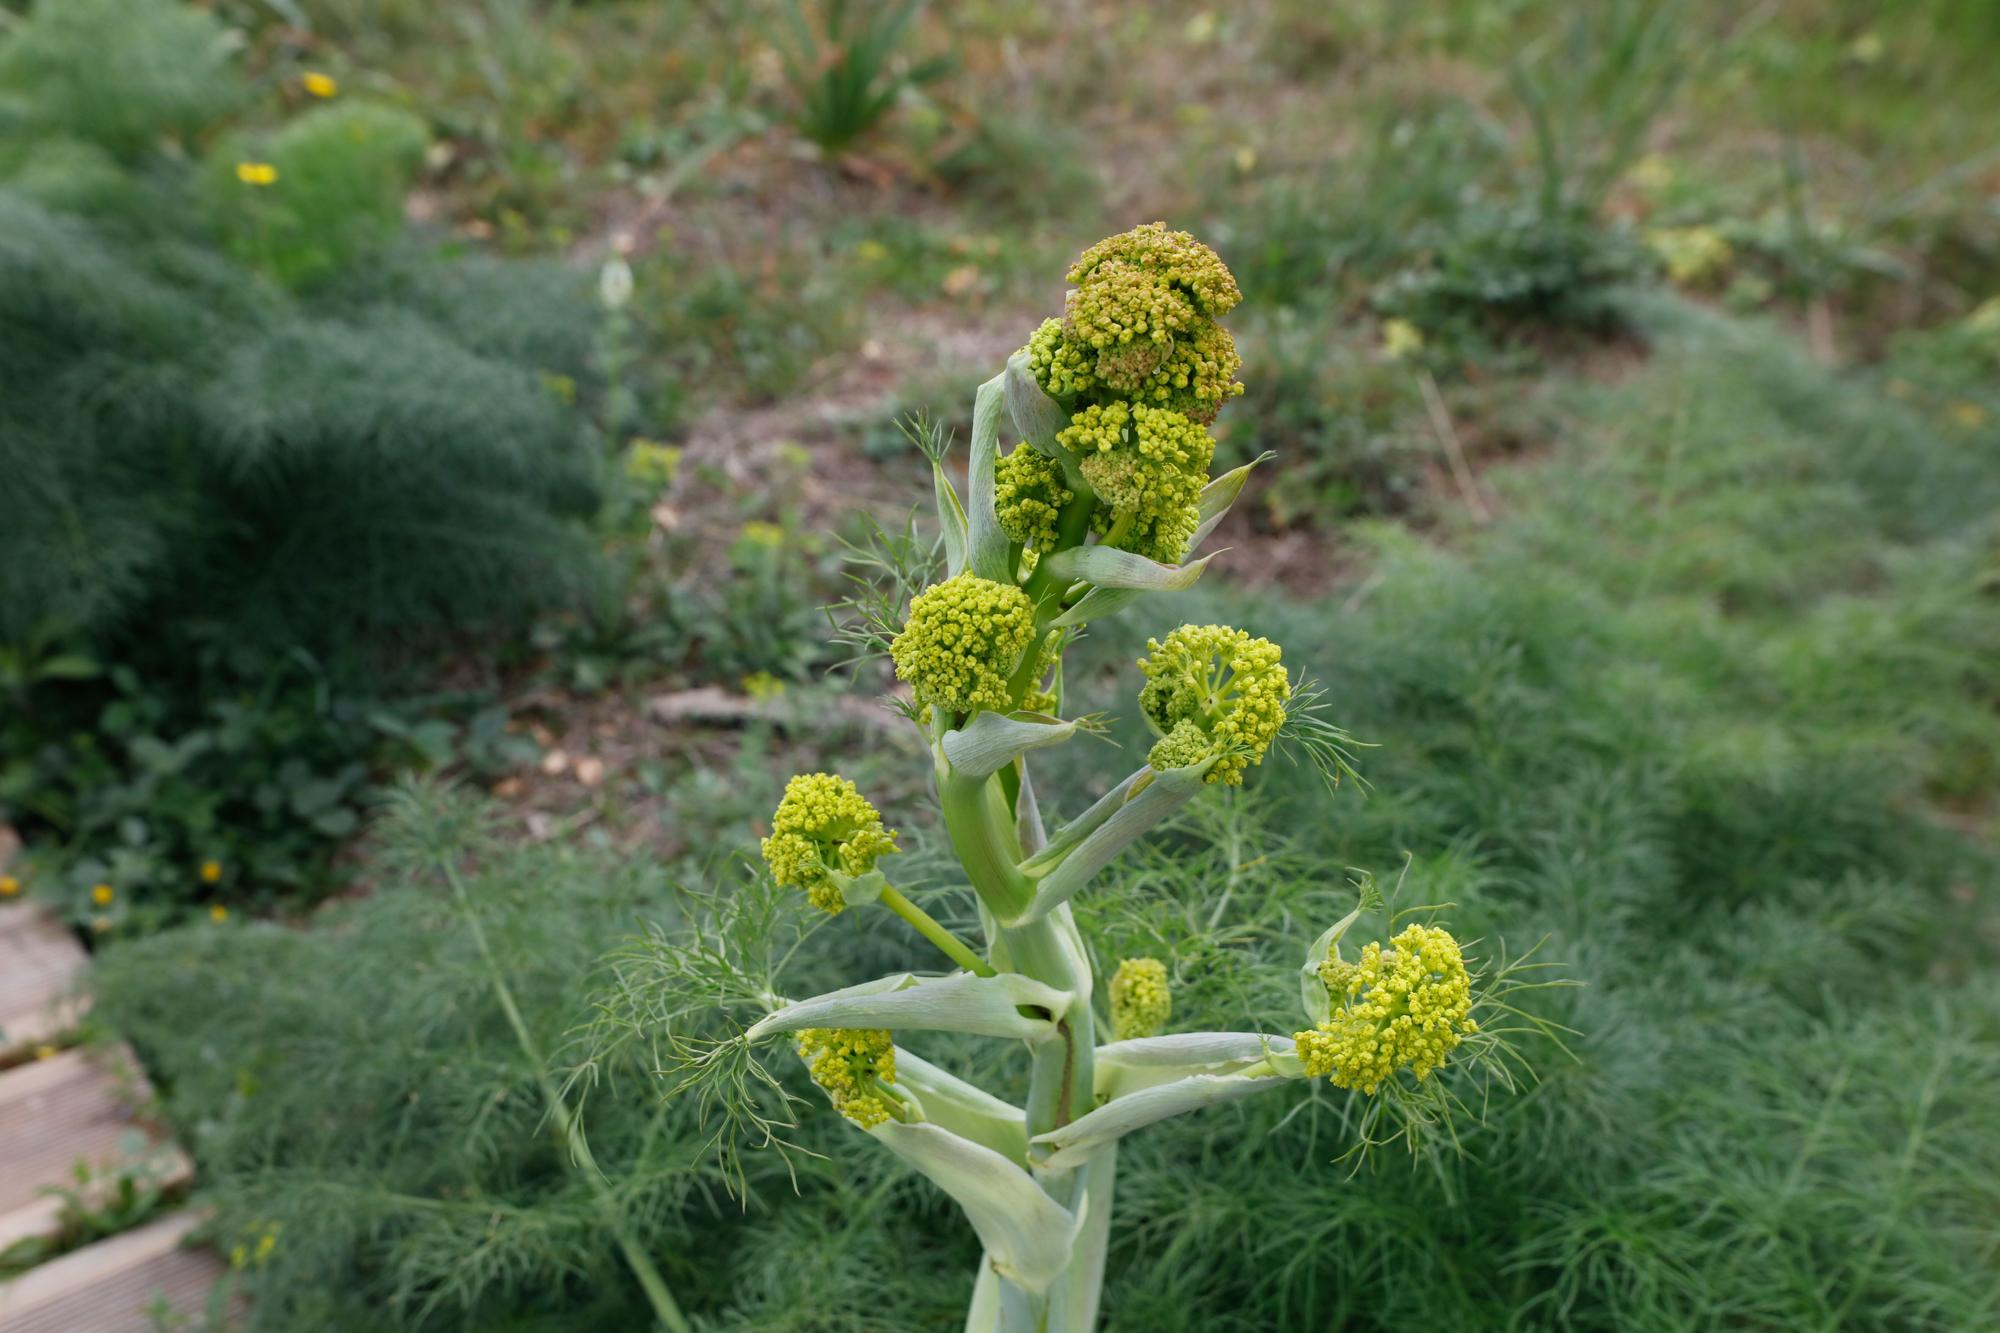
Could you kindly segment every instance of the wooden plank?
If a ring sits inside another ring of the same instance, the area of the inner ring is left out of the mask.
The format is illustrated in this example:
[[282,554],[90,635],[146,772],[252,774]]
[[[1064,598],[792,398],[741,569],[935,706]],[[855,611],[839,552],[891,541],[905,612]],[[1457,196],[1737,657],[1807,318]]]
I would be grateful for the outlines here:
[[0,1139],[0,1246],[27,1235],[53,1233],[62,1205],[46,1193],[50,1187],[75,1187],[77,1162],[88,1164],[97,1188],[114,1188],[119,1173],[140,1174],[167,1190],[180,1187],[192,1176],[192,1165],[184,1153],[139,1116],[138,1108],[151,1094],[128,1049],[120,1047],[101,1052],[73,1050],[0,1073],[0,1123],[7,1131]]
[[38,1046],[54,1042],[74,1028],[89,1004],[78,989],[89,958],[67,927],[42,905],[30,903],[0,903],[0,1068],[31,1057]]
[[212,1251],[184,1247],[183,1242],[202,1219],[198,1213],[184,1210],[65,1255],[0,1285],[0,1333],[150,1333],[159,1326],[152,1315],[162,1304],[182,1316],[197,1317],[205,1311],[212,1287],[228,1270]]

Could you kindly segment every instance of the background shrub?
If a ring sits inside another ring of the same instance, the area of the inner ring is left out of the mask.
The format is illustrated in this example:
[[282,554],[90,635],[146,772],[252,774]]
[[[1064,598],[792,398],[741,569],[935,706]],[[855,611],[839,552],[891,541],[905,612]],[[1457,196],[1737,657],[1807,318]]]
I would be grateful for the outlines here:
[[[350,831],[385,731],[364,721],[378,700],[409,689],[452,634],[522,631],[540,612],[584,598],[602,572],[593,523],[604,496],[606,450],[588,414],[598,327],[581,277],[454,260],[403,228],[401,204],[426,144],[422,124],[390,108],[337,99],[276,125],[217,123],[218,112],[254,102],[215,19],[167,0],[40,6],[0,40],[0,96],[17,114],[0,124],[0,476],[0,639],[13,663],[0,813],[55,841],[50,885],[67,902],[106,882],[121,896],[116,925],[157,919],[143,901],[255,896],[321,884],[326,849]],[[192,870],[210,859],[228,864],[228,878],[203,883]]]

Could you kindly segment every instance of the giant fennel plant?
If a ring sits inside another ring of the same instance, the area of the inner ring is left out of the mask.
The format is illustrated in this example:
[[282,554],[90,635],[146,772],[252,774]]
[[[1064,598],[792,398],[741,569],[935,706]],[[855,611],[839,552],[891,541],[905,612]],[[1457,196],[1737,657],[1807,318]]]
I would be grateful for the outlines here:
[[[1088,1331],[1098,1318],[1120,1139],[1153,1123],[1227,1101],[1325,1081],[1359,1101],[1349,1123],[1360,1145],[1448,1123],[1467,1103],[1438,1074],[1449,1062],[1508,1079],[1507,1027],[1474,1017],[1523,983],[1508,967],[1481,979],[1450,932],[1425,919],[1353,951],[1349,932],[1384,903],[1364,876],[1356,908],[1302,946],[1301,1012],[1264,1030],[1168,1033],[1173,1003],[1163,962],[1126,958],[1101,986],[1071,908],[1128,847],[1210,789],[1235,787],[1273,751],[1290,749],[1333,786],[1349,773],[1348,737],[1325,717],[1320,691],[1285,665],[1279,645],[1231,626],[1185,624],[1148,643],[1137,702],[1156,738],[1143,764],[1088,808],[1050,827],[1030,776],[1028,756],[1097,729],[1091,717],[1065,717],[1064,656],[1086,625],[1196,580],[1210,557],[1191,558],[1241,492],[1254,462],[1212,479],[1210,422],[1240,388],[1234,340],[1220,322],[1240,296],[1218,254],[1189,235],[1152,223],[1101,241],[1071,267],[1068,303],[977,394],[964,496],[949,480],[934,436],[930,453],[946,576],[908,597],[909,566],[875,583],[853,637],[893,659],[900,711],[922,733],[955,863],[978,900],[979,939],[954,934],[896,887],[898,836],[853,781],[824,771],[791,778],[760,846],[773,888],[801,892],[822,913],[887,909],[943,952],[953,970],[890,975],[805,999],[789,999],[728,959],[730,930],[679,945],[670,963],[688,998],[650,1014],[666,1027],[720,1001],[763,1011],[722,1041],[668,1036],[666,1062],[710,1105],[773,1136],[777,1121],[748,1109],[757,1082],[778,1086],[754,1052],[787,1041],[836,1111],[960,1204],[984,1249],[966,1329]],[[1031,1063],[1024,1105],[1014,1105],[908,1049],[927,1032],[1022,1043]],[[1003,417],[1020,442],[1000,453]]]

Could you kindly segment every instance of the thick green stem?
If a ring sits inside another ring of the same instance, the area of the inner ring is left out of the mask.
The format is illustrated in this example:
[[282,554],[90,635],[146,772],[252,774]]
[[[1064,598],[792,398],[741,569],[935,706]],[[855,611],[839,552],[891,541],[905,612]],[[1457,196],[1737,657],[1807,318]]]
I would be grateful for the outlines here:
[[989,777],[970,778],[946,767],[939,779],[940,800],[947,831],[967,879],[995,918],[1010,919],[1025,911],[1032,897],[1033,885],[1016,867],[1020,854],[1005,796],[998,782]]
[[1053,617],[1042,613],[1044,604],[1063,591],[1067,581],[1058,580],[1049,570],[1047,555],[1082,544],[1088,534],[1090,521],[1097,503],[1096,495],[1086,487],[1077,490],[1072,499],[1059,513],[1056,540],[1048,550],[1042,552],[1042,558],[1024,586],[1029,597],[1037,603],[1038,623]]
[[893,911],[960,966],[980,977],[993,977],[996,971],[965,944],[928,914],[893,887],[883,887],[880,902]]
[[1073,993],[1078,999],[1058,1025],[1058,1038],[1042,1043],[1034,1049],[1030,1091],[1025,1108],[1030,1137],[1051,1131],[1091,1109],[1094,1102],[1094,1022],[1091,1005],[1093,980],[1071,917],[1066,910],[1020,927],[1002,927],[994,953],[1013,971]]
[[1070,1207],[1083,1215],[1083,1227],[1077,1238],[1072,1263],[1050,1291],[1051,1316],[1060,1313],[1065,1333],[1088,1333],[1096,1327],[1108,1248],[1109,1228],[1113,1210],[1118,1147],[1114,1141],[1077,1172],[1077,1185]]
[[446,858],[438,862],[465,918],[496,995],[523,1054],[531,1064],[549,1116],[587,1182],[626,1261],[647,1298],[660,1325],[674,1333],[692,1333],[691,1328],[654,1264],[634,1237],[605,1186],[604,1176],[548,1071],[538,1043],[532,1035],[490,947],[482,925],[455,864]]

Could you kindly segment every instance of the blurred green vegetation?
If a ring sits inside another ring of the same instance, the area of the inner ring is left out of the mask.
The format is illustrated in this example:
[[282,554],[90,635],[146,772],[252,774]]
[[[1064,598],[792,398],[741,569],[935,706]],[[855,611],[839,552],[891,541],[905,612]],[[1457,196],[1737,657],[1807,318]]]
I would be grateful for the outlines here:
[[256,114],[265,93],[241,66],[241,37],[208,15],[160,0],[42,4],[0,38],[0,96],[19,115],[0,130],[0,494],[0,638],[7,666],[0,810],[40,845],[37,888],[100,931],[145,928],[195,904],[249,903],[330,888],[328,854],[360,824],[359,800],[377,764],[438,761],[439,735],[456,738],[479,703],[444,710],[410,747],[420,719],[401,698],[428,691],[426,659],[454,635],[522,628],[542,610],[571,602],[602,575],[591,524],[603,496],[601,444],[577,397],[591,392],[596,323],[584,282],[563,273],[464,264],[403,230],[402,200],[425,149],[422,123],[390,106],[340,99],[269,123]]

